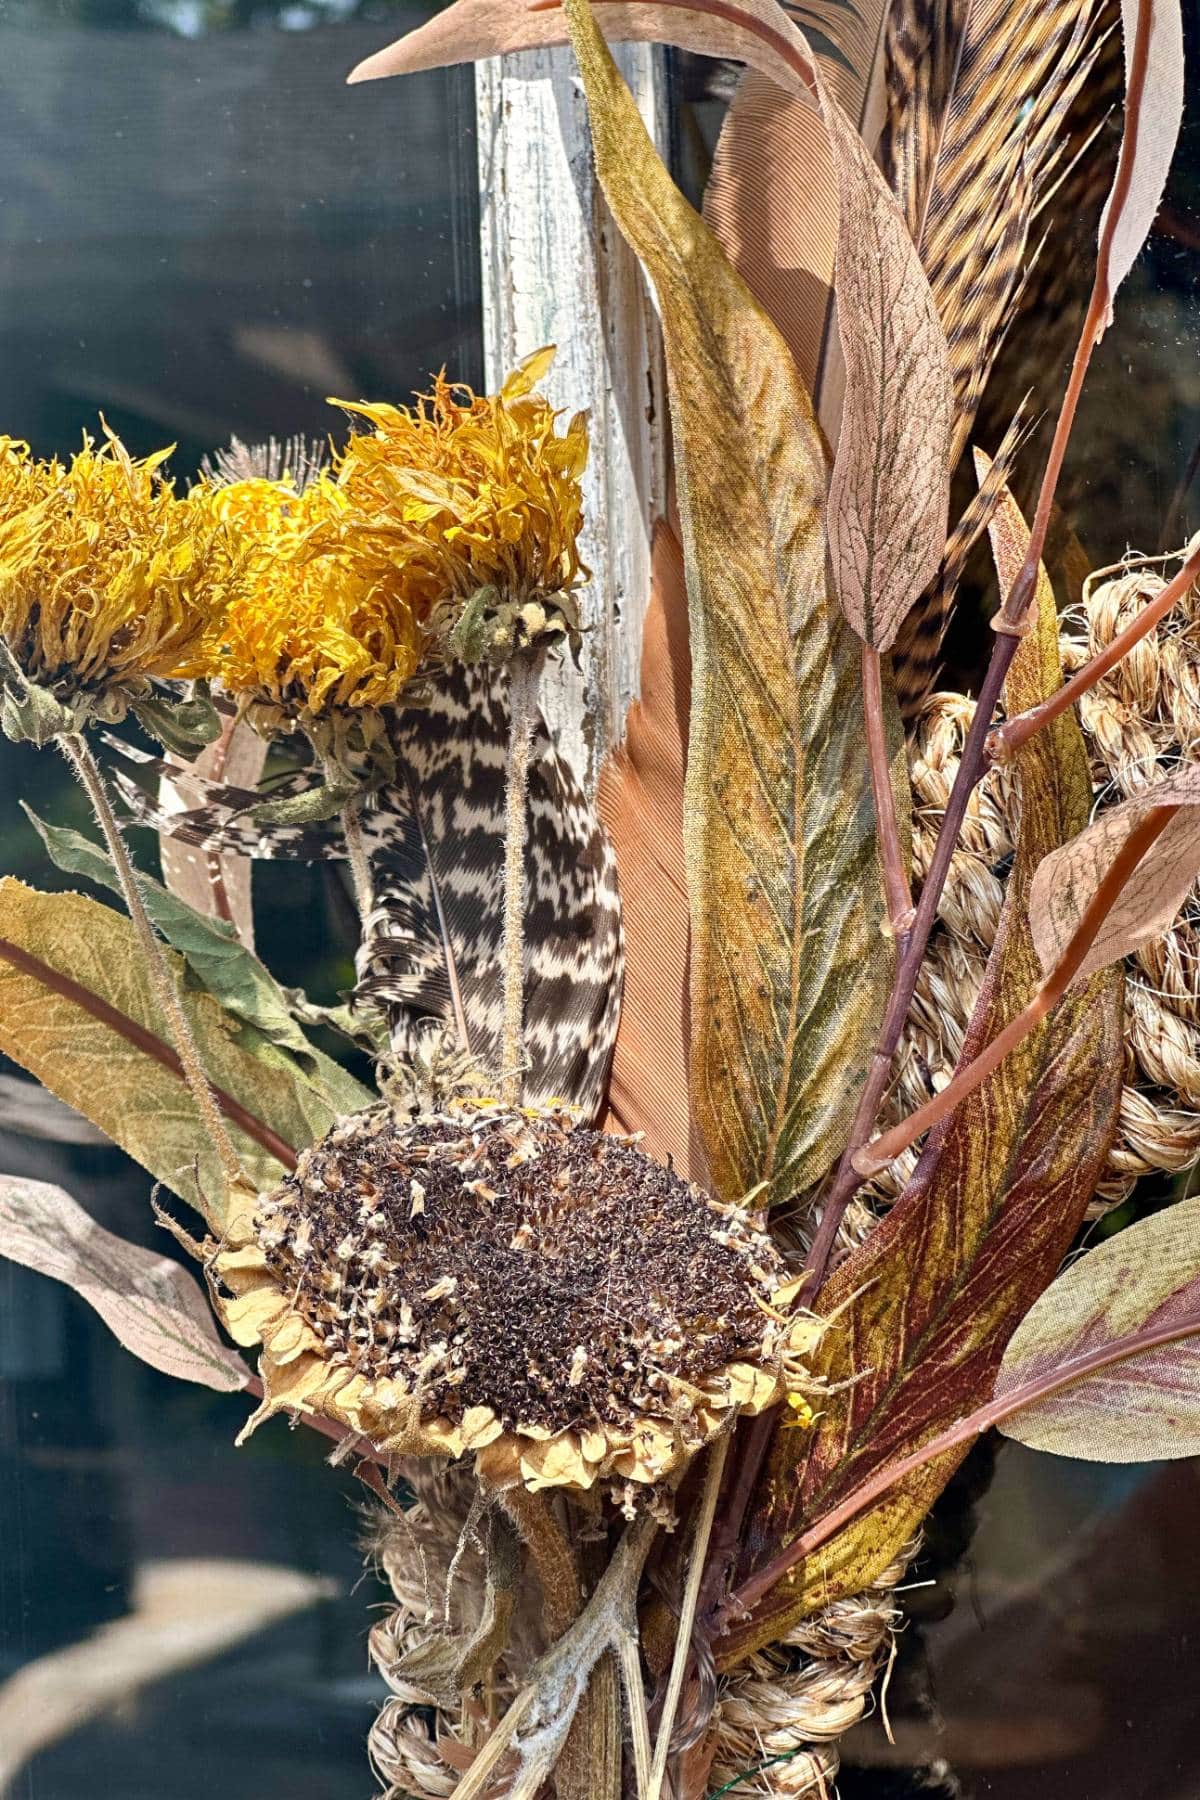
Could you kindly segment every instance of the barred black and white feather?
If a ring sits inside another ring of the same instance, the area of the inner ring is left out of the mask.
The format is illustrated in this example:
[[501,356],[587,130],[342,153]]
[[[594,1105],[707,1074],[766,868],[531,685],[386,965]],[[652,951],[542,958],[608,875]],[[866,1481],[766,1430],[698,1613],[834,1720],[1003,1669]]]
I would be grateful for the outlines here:
[[[398,779],[371,797],[361,817],[376,901],[359,951],[357,998],[386,1010],[396,1054],[412,1053],[433,1024],[465,1029],[473,1055],[483,1067],[496,1069],[500,1061],[504,782],[507,717],[503,676],[454,670],[436,677],[426,705],[397,710],[390,719]],[[532,1101],[562,1098],[594,1115],[602,1097],[619,1015],[624,954],[615,861],[595,810],[539,721],[530,769],[525,1003],[526,1095]],[[338,821],[299,825],[264,824],[251,816],[265,793],[210,784],[203,805],[169,816],[127,772],[114,776],[133,818],[181,842],[257,857],[314,861],[345,856]],[[145,774],[171,779],[170,765],[138,753]],[[296,793],[316,776],[301,773],[271,791]]]

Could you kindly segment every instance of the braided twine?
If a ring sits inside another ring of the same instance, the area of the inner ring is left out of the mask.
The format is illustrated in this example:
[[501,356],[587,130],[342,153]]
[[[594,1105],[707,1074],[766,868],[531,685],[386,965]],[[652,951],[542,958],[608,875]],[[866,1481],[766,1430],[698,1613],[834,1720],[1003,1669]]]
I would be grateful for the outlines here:
[[[750,1658],[724,1679],[713,1723],[717,1745],[708,1790],[761,1800],[832,1797],[842,1735],[862,1718],[900,1618],[894,1595],[914,1552],[910,1545],[864,1594],[841,1600]],[[1097,1217],[1124,1198],[1141,1176],[1176,1176],[1200,1161],[1200,891],[1165,937],[1126,960],[1126,1076],[1118,1128],[1090,1212]],[[371,1634],[371,1654],[394,1691],[370,1734],[371,1757],[389,1800],[450,1796],[471,1753],[472,1732],[487,1728],[414,1705],[395,1669],[399,1659],[443,1617],[449,1569],[469,1515],[471,1477],[452,1471],[417,1477],[422,1496],[403,1522],[389,1522],[379,1550],[398,1605]],[[910,1113],[950,1080],[995,939],[1019,814],[1018,786],[1011,769],[994,768],[973,795],[900,1051],[889,1109],[893,1120]],[[1200,595],[1194,587],[1172,616],[1085,697],[1080,707],[1098,808],[1133,795],[1200,747],[1200,646],[1190,642],[1200,611]],[[914,879],[924,875],[974,711],[970,698],[944,691],[927,699],[910,757],[914,804]],[[1088,578],[1081,606],[1064,616],[1060,643],[1068,673],[1099,651],[1164,584],[1159,569],[1173,558],[1131,561]],[[897,1159],[846,1218],[847,1240],[854,1242],[909,1179],[918,1156],[915,1148]],[[468,1551],[455,1578],[455,1604],[469,1625],[481,1606],[480,1565]],[[530,1624],[514,1666],[537,1654]],[[490,1711],[501,1710],[513,1688],[508,1684],[487,1698]]]

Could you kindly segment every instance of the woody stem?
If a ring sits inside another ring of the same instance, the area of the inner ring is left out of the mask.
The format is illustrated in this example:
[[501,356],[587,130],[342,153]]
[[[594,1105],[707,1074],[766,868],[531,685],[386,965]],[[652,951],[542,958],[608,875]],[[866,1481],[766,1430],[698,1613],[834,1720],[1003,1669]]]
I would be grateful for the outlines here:
[[148,916],[135,869],[99,769],[82,735],[71,735],[60,739],[64,754],[87,795],[109,851],[155,994],[165,1017],[186,1082],[204,1124],[210,1142],[229,1181],[246,1181],[246,1176],[222,1118],[189,1023],[185,1015],[161,943]]
[[524,920],[527,888],[525,855],[528,830],[528,775],[542,659],[537,656],[518,656],[511,665],[509,693],[510,713],[505,775],[505,823],[503,949],[503,1021],[501,1051],[502,1096],[507,1104],[518,1104],[522,1090],[524,1066]]

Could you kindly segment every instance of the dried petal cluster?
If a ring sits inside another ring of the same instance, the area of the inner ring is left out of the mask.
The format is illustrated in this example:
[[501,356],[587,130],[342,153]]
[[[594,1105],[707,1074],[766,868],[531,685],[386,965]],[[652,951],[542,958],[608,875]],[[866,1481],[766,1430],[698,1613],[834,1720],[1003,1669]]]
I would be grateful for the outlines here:
[[242,1202],[215,1267],[232,1296],[223,1313],[239,1342],[262,1341],[266,1412],[289,1408],[326,1413],[364,1432],[379,1447],[409,1453],[474,1451],[488,1480],[587,1488],[599,1477],[655,1484],[716,1431],[733,1410],[756,1411],[781,1395],[784,1323],[774,1307],[785,1281],[777,1252],[742,1210],[716,1208],[703,1194],[627,1142],[579,1126],[565,1113],[463,1103],[403,1126],[385,1109],[349,1120],[303,1156],[296,1172],[268,1197]]
[[337,708],[362,709],[393,704],[421,661],[424,615],[414,609],[385,570],[347,552],[338,542],[347,504],[332,481],[320,474],[301,490],[288,480],[248,479],[214,489],[210,501],[214,514],[229,527],[247,560],[246,580],[228,608],[211,672],[232,695],[291,716],[316,716]]
[[339,485],[347,505],[342,539],[356,561],[387,568],[396,590],[417,617],[435,619],[447,653],[469,661],[504,660],[516,649],[579,631],[571,591],[587,576],[577,544],[582,521],[581,476],[589,453],[586,416],[578,413],[559,434],[555,409],[533,389],[552,363],[552,348],[526,359],[494,396],[482,397],[441,377],[413,409],[377,404],[341,402],[373,428],[354,435],[337,463]]
[[117,715],[116,690],[136,688],[152,678],[200,676],[208,667],[213,635],[239,575],[229,535],[196,493],[180,500],[160,471],[169,449],[135,461],[108,427],[99,448],[89,437],[68,464],[34,459],[26,443],[0,438],[0,632],[13,661],[28,679],[65,700],[84,693],[110,698],[109,716]]

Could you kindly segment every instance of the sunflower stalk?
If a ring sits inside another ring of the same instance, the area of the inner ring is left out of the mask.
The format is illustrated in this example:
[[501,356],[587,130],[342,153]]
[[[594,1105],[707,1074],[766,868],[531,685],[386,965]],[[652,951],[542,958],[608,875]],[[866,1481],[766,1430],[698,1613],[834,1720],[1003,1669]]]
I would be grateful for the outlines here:
[[340,819],[361,927],[365,937],[374,905],[374,890],[369,858],[367,853],[362,825],[363,796],[355,795],[342,806]]
[[65,756],[87,796],[107,845],[158,1001],[163,1010],[188,1087],[225,1174],[231,1182],[245,1182],[246,1175],[226,1129],[189,1024],[181,1006],[163,948],[152,926],[138,885],[137,874],[110,801],[100,769],[82,735],[69,735],[59,739]]

